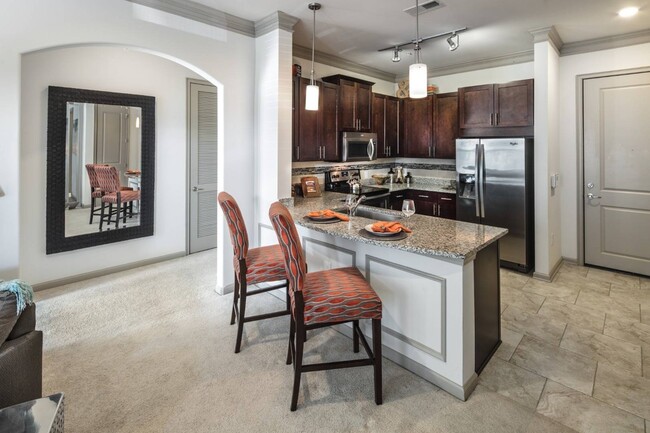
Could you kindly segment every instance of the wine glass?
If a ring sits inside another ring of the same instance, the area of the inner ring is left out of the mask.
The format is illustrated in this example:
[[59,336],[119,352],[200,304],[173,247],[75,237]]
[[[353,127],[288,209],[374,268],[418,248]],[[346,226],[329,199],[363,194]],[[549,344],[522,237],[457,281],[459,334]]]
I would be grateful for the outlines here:
[[415,214],[415,205],[413,200],[409,199],[404,199],[403,202],[402,208],[402,212],[407,218],[407,219],[414,214]]
[[352,209],[356,206],[357,196],[353,194],[349,194],[346,196],[345,205],[348,210],[348,213],[351,218],[352,215]]

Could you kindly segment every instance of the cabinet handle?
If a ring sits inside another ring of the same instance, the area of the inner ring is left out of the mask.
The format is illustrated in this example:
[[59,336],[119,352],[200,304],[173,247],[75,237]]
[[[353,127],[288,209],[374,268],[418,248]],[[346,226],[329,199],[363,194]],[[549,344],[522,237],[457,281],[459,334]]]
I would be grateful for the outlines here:
[[427,195],[418,195],[419,198],[431,198]]
[[496,125],[498,126],[500,122],[500,113],[497,112],[496,115]]
[[494,113],[491,113],[490,118],[490,125],[493,126],[494,126]]
[[451,201],[453,200],[452,198],[440,197],[441,200],[447,201]]
[[297,158],[295,159],[300,160],[300,146],[297,146]]

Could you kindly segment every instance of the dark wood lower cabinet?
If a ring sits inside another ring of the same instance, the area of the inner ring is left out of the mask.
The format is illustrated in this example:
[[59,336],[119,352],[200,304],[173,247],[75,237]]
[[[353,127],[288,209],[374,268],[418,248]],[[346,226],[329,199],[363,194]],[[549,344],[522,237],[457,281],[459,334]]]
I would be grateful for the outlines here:
[[456,219],[456,198],[455,194],[442,193],[409,189],[398,192],[391,193],[390,209],[401,211],[402,207],[402,203],[404,199],[413,199],[416,210],[416,214],[452,219]]
[[478,252],[474,262],[474,304],[475,326],[475,371],[479,374],[487,364],[501,343],[500,334],[500,279],[499,256],[499,243],[495,242]]

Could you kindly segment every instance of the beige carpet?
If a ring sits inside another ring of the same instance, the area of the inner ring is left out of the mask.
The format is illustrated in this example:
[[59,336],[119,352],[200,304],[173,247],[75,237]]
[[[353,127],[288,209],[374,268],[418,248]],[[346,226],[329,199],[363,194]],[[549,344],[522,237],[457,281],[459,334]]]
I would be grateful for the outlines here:
[[[386,360],[384,364],[384,405],[376,406],[373,401],[372,368],[365,368],[309,373],[304,375],[297,413],[289,411],[293,369],[285,364],[288,317],[283,317],[247,325],[242,353],[235,355],[233,351],[236,328],[228,325],[231,296],[221,297],[214,292],[216,252],[212,251],[37,293],[38,327],[44,331],[44,394],[63,391],[66,395],[66,433],[207,432],[565,432],[570,430],[479,384],[469,401],[464,403],[407,371]],[[311,336],[306,347],[311,352],[306,361],[335,358],[319,352],[326,347],[328,354],[352,356],[351,340],[331,330],[323,330]],[[283,303],[266,294],[253,298],[251,309],[255,313],[283,307]]]

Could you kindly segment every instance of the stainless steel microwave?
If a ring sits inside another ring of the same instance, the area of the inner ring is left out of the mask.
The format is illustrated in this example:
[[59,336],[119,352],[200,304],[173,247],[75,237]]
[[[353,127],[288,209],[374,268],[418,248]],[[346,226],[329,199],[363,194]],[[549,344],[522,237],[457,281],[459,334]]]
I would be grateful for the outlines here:
[[344,162],[351,161],[366,161],[375,160],[377,157],[377,135],[374,133],[348,132],[343,132],[341,143],[340,161]]

